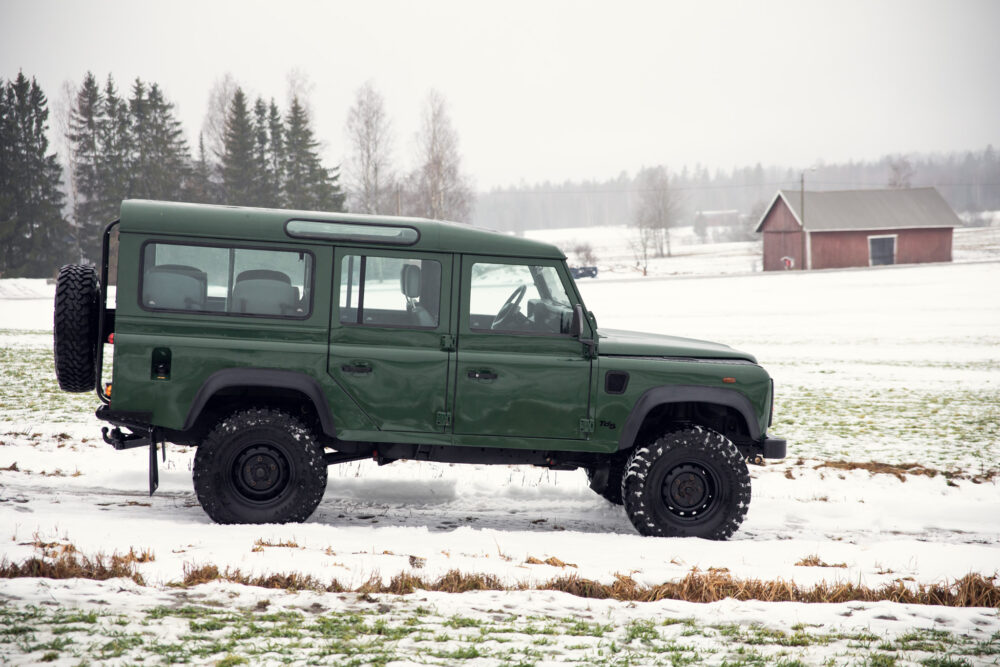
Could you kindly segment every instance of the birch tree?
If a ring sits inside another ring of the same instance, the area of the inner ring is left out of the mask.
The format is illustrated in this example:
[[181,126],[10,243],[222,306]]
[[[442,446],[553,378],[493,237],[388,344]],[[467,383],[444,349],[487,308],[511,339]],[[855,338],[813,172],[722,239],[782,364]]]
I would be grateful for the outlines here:
[[427,98],[421,128],[417,138],[418,161],[419,165],[411,181],[416,184],[416,192],[413,200],[417,209],[414,213],[433,219],[468,221],[471,214],[473,194],[468,179],[461,173],[461,158],[458,148],[458,136],[452,124],[444,96],[436,90],[431,90]]
[[348,161],[347,177],[351,208],[358,212],[370,214],[394,212],[395,204],[393,200],[394,178],[391,161],[392,143],[391,126],[385,108],[384,99],[369,80],[357,90],[355,101],[348,114],[346,129],[350,154]]

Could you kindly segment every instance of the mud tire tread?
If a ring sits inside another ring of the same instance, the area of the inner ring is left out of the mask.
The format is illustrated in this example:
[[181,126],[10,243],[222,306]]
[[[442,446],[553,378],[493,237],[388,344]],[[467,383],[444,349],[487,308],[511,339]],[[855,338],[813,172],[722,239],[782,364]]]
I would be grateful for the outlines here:
[[[701,426],[692,426],[664,434],[649,445],[637,447],[630,456],[622,482],[623,503],[631,521],[640,534],[647,536],[677,537],[692,536],[715,540],[725,540],[732,536],[744,520],[751,498],[751,484],[746,462],[732,441],[715,431]],[[703,522],[686,523],[669,516],[658,488],[652,488],[651,479],[656,476],[658,467],[670,464],[667,457],[674,459],[679,456],[698,460],[701,464],[712,467],[721,481],[719,492],[721,506]]]
[[88,265],[65,265],[60,269],[57,280],[54,305],[53,334],[55,370],[60,388],[64,391],[78,393],[94,390],[97,381],[95,366],[100,292],[95,267]]
[[[233,413],[219,422],[197,448],[193,470],[193,482],[196,495],[206,514],[217,523],[228,524],[271,523],[292,523],[303,522],[311,516],[321,501],[325,491],[327,480],[327,467],[322,446],[317,440],[315,433],[300,420],[281,410],[269,408],[251,408]],[[227,479],[227,461],[233,450],[257,433],[281,446],[292,468],[291,478],[288,484],[290,491],[270,506],[255,506],[242,499]]]

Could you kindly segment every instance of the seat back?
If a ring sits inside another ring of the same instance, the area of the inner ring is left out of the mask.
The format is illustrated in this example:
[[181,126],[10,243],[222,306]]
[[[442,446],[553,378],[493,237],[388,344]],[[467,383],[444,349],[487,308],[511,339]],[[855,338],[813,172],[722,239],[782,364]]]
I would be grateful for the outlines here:
[[202,310],[206,309],[207,291],[207,273],[196,268],[182,265],[159,265],[147,270],[143,277],[142,301],[144,305],[151,308],[177,310]]
[[272,315],[292,315],[296,313],[299,299],[298,289],[290,284],[288,276],[280,272],[267,270],[253,270],[241,272],[238,277],[233,289],[230,312],[238,313]]

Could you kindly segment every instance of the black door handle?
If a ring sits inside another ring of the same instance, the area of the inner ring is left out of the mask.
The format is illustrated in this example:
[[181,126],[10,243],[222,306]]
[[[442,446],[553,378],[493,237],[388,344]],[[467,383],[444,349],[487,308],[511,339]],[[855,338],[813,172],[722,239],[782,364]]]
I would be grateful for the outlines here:
[[467,372],[470,379],[483,380],[492,380],[497,379],[498,375],[494,372],[489,370],[471,370]]
[[344,364],[341,368],[343,372],[357,374],[362,374],[371,373],[373,369],[369,364]]

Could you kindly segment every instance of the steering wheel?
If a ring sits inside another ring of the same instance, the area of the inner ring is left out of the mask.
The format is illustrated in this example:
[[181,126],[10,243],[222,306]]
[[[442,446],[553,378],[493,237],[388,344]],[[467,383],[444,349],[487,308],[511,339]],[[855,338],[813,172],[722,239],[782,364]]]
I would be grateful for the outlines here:
[[495,317],[490,329],[496,329],[505,324],[510,320],[515,313],[519,312],[519,305],[527,289],[527,285],[521,285],[515,289],[502,306]]

